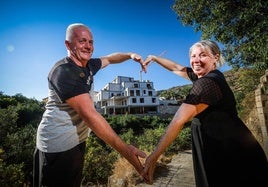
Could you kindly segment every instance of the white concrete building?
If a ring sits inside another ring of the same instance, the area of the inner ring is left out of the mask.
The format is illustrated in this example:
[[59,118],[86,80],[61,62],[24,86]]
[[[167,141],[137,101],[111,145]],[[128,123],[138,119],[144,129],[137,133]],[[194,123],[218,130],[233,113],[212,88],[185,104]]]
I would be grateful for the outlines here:
[[157,93],[154,88],[153,82],[147,81],[138,81],[133,79],[135,78],[121,76],[117,76],[113,81],[109,83],[95,95],[95,105],[98,111],[104,114],[147,114],[158,113],[159,100],[157,96]]

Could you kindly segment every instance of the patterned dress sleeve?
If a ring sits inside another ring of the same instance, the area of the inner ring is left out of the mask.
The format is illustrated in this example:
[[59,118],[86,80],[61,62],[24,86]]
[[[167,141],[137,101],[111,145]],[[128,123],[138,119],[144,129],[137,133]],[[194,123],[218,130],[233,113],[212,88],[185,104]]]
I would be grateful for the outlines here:
[[192,82],[196,81],[198,78],[196,74],[195,75],[192,69],[192,68],[187,67],[186,72],[187,70],[187,74],[189,78]]
[[218,85],[215,81],[209,78],[203,77],[198,79],[194,82],[194,83],[192,88],[189,94],[188,94],[184,103],[196,105],[202,103],[209,105],[215,105],[222,97],[222,93],[219,86]]

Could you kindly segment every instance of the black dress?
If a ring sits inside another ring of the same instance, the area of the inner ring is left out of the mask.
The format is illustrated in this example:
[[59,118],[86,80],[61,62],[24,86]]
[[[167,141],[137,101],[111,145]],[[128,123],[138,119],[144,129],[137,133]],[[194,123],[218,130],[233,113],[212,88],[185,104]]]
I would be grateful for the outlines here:
[[268,187],[268,163],[264,151],[250,131],[237,115],[236,104],[234,96],[223,75],[220,71],[215,70],[203,77],[198,79],[189,67],[188,70],[188,76],[193,82],[193,86],[184,103],[194,104],[204,103],[210,105],[207,109],[195,117],[192,122],[192,145],[194,168],[196,183],[196,187]]

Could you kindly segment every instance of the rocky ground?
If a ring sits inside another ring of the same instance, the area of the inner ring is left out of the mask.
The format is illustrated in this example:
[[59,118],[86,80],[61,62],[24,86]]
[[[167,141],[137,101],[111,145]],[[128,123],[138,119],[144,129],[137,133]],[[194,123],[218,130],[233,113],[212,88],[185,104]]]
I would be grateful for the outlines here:
[[121,173],[121,177],[117,176],[111,177],[109,183],[108,187],[195,187],[195,183],[193,169],[192,154],[191,149],[187,151],[179,152],[177,155],[173,156],[171,162],[166,165],[157,164],[154,177],[154,185],[149,185],[145,183],[137,176],[133,176],[133,171],[128,168],[122,168],[122,165],[128,165],[121,162],[120,169],[125,172]]

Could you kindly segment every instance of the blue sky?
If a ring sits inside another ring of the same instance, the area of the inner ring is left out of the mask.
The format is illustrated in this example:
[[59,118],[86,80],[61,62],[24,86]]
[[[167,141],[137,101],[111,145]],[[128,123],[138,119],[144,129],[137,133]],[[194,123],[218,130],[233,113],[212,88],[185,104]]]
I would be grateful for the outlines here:
[[[46,97],[48,92],[47,83],[47,76],[50,69],[56,61],[68,55],[64,44],[65,34],[65,29],[69,24],[77,22],[83,23],[89,26],[93,32],[94,38],[95,49],[93,57],[99,57],[115,52],[135,52],[140,54],[145,59],[149,54],[153,54],[157,55],[165,51],[164,57],[171,59],[183,65],[189,65],[188,51],[189,47],[194,43],[200,40],[201,34],[194,32],[194,29],[190,27],[184,27],[178,19],[176,14],[171,8],[175,0],[67,0],[63,1],[49,0],[1,0],[0,5],[1,9],[0,14],[0,91],[7,95],[14,95],[19,93],[27,97],[40,100]],[[127,76],[132,77],[137,80],[149,80],[153,82],[156,90],[168,89],[175,86],[189,84],[189,82],[164,69],[156,64],[150,65],[148,72],[140,74],[140,66],[135,62],[130,60],[120,64],[112,65],[100,71],[95,77],[95,90],[98,91],[117,76]]]

